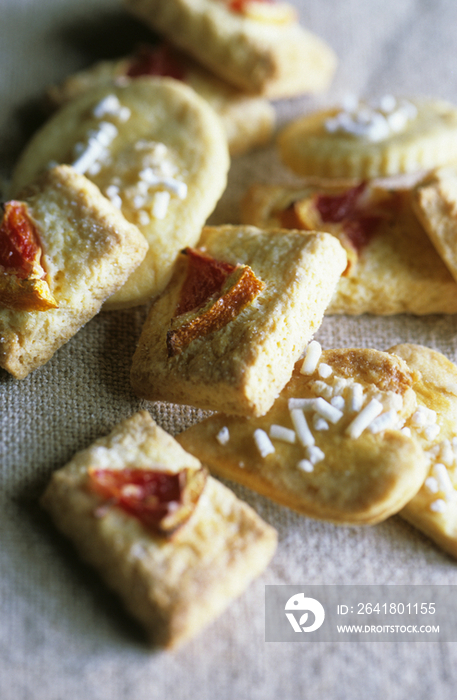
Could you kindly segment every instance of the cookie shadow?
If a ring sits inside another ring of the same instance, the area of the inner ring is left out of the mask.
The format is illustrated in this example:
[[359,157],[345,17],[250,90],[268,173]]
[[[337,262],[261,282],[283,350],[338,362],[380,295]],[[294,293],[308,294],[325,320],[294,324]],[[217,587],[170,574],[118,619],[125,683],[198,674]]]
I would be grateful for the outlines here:
[[54,526],[48,514],[42,510],[37,500],[26,497],[17,497],[13,502],[19,512],[22,527],[33,531],[33,538],[38,541],[39,546],[29,548],[29,554],[27,564],[31,577],[52,590],[65,590],[66,585],[74,591],[80,591],[77,605],[68,604],[69,597],[64,595],[53,600],[49,614],[58,614],[64,628],[71,629],[72,636],[77,635],[92,645],[111,644],[115,639],[130,646],[134,645],[140,651],[155,654],[159,653],[158,649],[152,647],[141,625],[126,611],[120,598],[106,586],[96,572],[80,558],[75,548]]
[[54,38],[75,52],[89,65],[93,62],[120,58],[133,51],[139,45],[143,43],[155,44],[159,39],[158,35],[141,22],[122,10],[99,12],[88,21],[83,19],[61,27],[56,32]]

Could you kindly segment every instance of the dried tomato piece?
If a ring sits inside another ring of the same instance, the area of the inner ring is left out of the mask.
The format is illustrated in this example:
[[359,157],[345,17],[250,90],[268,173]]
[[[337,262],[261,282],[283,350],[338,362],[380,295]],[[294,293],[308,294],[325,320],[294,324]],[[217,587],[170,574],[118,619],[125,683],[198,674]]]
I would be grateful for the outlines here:
[[127,468],[120,470],[94,468],[89,470],[89,488],[112,504],[117,506],[140,521],[147,528],[164,535],[170,535],[188,520],[196,505],[206,482],[206,472],[202,469],[196,470],[185,469],[177,473],[171,473],[158,470]]
[[[264,287],[264,283],[258,279],[250,267],[245,265],[234,266],[203,255],[193,255],[196,251],[192,251],[189,260],[188,274],[182,288],[180,302],[172,322],[172,328],[167,333],[167,348],[169,357],[179,354],[195,339],[206,336],[222,328],[237,317],[241,310],[254,300]],[[196,309],[196,314],[189,318],[189,313]],[[201,308],[205,303],[209,304],[208,308]]]
[[42,252],[37,231],[28,213],[27,207],[24,202],[12,200],[4,205],[4,213],[0,228],[0,268],[2,273],[0,277],[0,304],[12,309],[29,311],[36,310],[42,311],[57,307],[57,303],[51,294],[45,278],[46,274],[41,264],[41,256]]
[[157,47],[142,46],[132,59],[126,74],[129,77],[134,78],[142,76],[154,76],[171,77],[179,80],[184,81],[186,77],[186,69],[182,59],[179,53],[167,44],[163,44]]
[[4,204],[4,214],[0,229],[0,265],[8,272],[14,273],[18,277],[25,279],[33,272],[34,263],[39,262],[41,251],[36,230],[28,215],[27,208],[23,202],[13,200]]
[[229,0],[229,7],[232,11],[242,13],[245,11],[246,7],[250,2],[262,2],[268,4],[273,4],[276,0]]
[[291,229],[308,230],[308,227],[301,217],[297,208],[297,203],[298,202],[294,201],[284,209],[280,211],[276,212],[276,214],[278,217],[282,228]]
[[319,194],[316,198],[316,205],[323,222],[328,222],[337,223],[347,219],[355,218],[357,214],[356,206],[361,196],[366,189],[368,183],[362,182],[357,186],[353,187],[338,195],[333,195]]
[[198,308],[205,304],[213,295],[220,294],[223,286],[227,278],[234,270],[236,266],[226,262],[219,261],[209,256],[198,250],[188,247],[181,252],[187,256],[188,261],[187,270],[187,276],[181,289],[180,298],[175,313],[175,317]]
[[391,216],[396,204],[395,193],[389,195],[383,202],[374,204],[369,201],[365,202],[360,201],[367,188],[367,182],[361,182],[360,184],[338,195],[327,195],[321,194],[316,196],[316,205],[323,222],[342,223],[342,229],[349,242],[358,253],[368,244],[375,234],[381,221]]

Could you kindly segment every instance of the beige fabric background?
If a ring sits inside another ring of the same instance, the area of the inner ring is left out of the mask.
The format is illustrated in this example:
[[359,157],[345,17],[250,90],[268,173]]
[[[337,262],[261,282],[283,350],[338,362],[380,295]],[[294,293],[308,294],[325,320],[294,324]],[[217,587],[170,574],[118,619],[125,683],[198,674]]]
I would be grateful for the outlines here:
[[[370,583],[457,584],[457,564],[397,516],[374,528],[339,528],[303,518],[235,485],[233,489],[279,530],[279,547],[271,566],[229,610],[198,638],[174,654],[150,653],[141,631],[92,572],[77,560],[70,546],[54,530],[35,502],[54,470],[121,419],[145,405],[164,428],[176,433],[198,417],[200,412],[163,404],[146,404],[137,400],[128,386],[129,365],[145,314],[142,309],[98,315],[42,369],[20,382],[0,371],[1,451],[0,498],[0,700],[138,700],[291,699],[345,700],[455,697],[456,644],[264,644],[264,584],[271,583],[305,584]],[[331,92],[323,97],[287,101],[277,105],[280,121],[350,93],[379,96],[387,92],[443,97],[457,102],[457,3],[452,0],[295,0],[303,22],[333,45],[341,61]],[[44,86],[99,58],[118,55],[149,33],[127,17],[116,0],[0,0],[0,96],[0,163],[2,174],[7,176],[21,147],[42,119],[38,106]],[[457,360],[457,318],[451,317],[406,318],[327,318],[317,336],[324,346],[371,346],[382,350],[397,342],[421,342]],[[212,220],[221,223],[237,220],[239,196],[248,184],[257,180],[274,182],[284,176],[271,148],[234,161],[229,187]]]

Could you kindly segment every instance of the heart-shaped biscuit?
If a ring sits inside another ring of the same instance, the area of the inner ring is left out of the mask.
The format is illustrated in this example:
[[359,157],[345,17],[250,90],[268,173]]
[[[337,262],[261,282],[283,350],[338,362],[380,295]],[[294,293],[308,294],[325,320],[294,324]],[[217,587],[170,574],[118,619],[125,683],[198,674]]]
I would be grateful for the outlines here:
[[177,438],[184,448],[195,455],[217,475],[235,480],[304,515],[341,524],[374,524],[399,511],[418,491],[425,477],[427,461],[417,439],[400,432],[404,423],[414,412],[416,405],[412,373],[401,359],[387,353],[368,349],[335,349],[320,353],[319,343],[312,342],[304,360],[296,364],[292,378],[267,414],[261,418],[244,419],[217,414],[181,433]]
[[199,237],[202,226],[225,188],[229,162],[227,140],[219,119],[209,105],[187,86],[168,78],[140,78],[125,86],[108,86],[91,91],[66,106],[47,122],[27,146],[18,163],[13,178],[13,193],[32,182],[40,172],[54,162],[71,164],[99,187],[103,194],[119,207],[127,220],[137,225],[150,245],[145,259],[121,290],[111,297],[106,307],[110,309],[134,306],[145,302],[160,292],[167,283],[177,254],[182,247],[195,244]]
[[457,558],[457,378],[457,367],[441,353],[419,345],[403,344],[393,347],[388,351],[400,357],[405,361],[415,377],[413,387],[417,397],[418,409],[406,423],[421,442],[428,464],[427,474],[421,489],[399,514],[436,542],[440,547]]

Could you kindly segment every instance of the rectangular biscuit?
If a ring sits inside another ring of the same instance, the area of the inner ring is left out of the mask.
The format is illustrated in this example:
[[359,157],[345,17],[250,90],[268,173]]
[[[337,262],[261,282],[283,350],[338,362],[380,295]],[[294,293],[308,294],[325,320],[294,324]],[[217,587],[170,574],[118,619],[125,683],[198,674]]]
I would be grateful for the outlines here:
[[179,47],[187,51],[216,74],[231,84],[248,93],[261,94],[274,99],[310,92],[319,92],[327,88],[334,74],[336,59],[334,52],[323,40],[298,24],[294,7],[287,3],[279,3],[276,10],[284,14],[280,21],[270,21],[265,15],[270,6],[260,7],[261,3],[241,3],[239,9],[229,3],[215,0],[124,0],[126,9]]
[[[428,189],[419,189],[417,195],[410,189],[393,189],[373,183],[310,178],[299,187],[260,184],[254,185],[247,191],[242,203],[242,221],[247,224],[263,227],[286,227],[327,231],[339,239],[348,254],[348,266],[341,278],[326,313],[358,315],[364,313],[383,315],[410,313],[421,315],[435,313],[457,313],[457,283],[445,265],[446,256],[436,250],[427,234],[425,222],[419,220],[413,206],[415,197],[419,196],[424,203]],[[316,205],[320,199],[327,201],[327,212],[323,218]],[[441,216],[442,225],[453,220]]]
[[304,361],[297,362],[291,379],[265,416],[252,418],[215,414],[179,434],[176,439],[187,450],[198,457],[215,475],[236,481],[306,516],[346,525],[376,524],[400,510],[419,490],[426,474],[427,463],[418,440],[401,432],[402,426],[414,411],[416,397],[411,387],[412,377],[405,362],[388,353],[367,349],[337,349],[320,352],[318,342],[312,341]]
[[141,519],[124,510],[119,504],[102,497],[89,486],[89,474],[96,470],[113,470],[121,474],[125,469],[152,470],[174,474],[186,469],[193,473],[201,471],[200,462],[186,451],[169,435],[156,425],[148,413],[143,411],[122,422],[109,434],[78,454],[63,468],[55,472],[42,500],[42,504],[62,532],[72,540],[82,558],[95,567],[105,581],[122,599],[125,607],[143,624],[154,645],[173,647],[190,638],[222,612],[233,598],[241,594],[250,582],[264,570],[276,549],[276,532],[227,488],[209,476],[192,514],[172,535],[165,536],[144,525]]
[[0,306],[0,365],[18,379],[26,377],[28,373],[42,365],[87,322],[97,313],[105,300],[120,288],[144,257],[148,248],[146,240],[135,226],[129,223],[115,207],[102,195],[97,187],[69,166],[62,165],[49,170],[19,198],[25,202],[30,220],[36,228],[42,249],[42,262],[49,288],[58,306],[41,311]]
[[[151,400],[163,400],[241,415],[261,415],[265,413],[290,377],[295,362],[318,328],[339,278],[346,265],[346,256],[339,242],[328,234],[280,230],[265,231],[247,226],[204,227],[198,249],[224,264],[248,266],[263,287],[258,295],[220,328],[196,338],[179,354],[170,357],[167,339],[178,309],[181,292],[189,269],[188,256],[182,255],[178,261],[172,280],[152,308],[145,324],[132,364],[131,382],[138,395]],[[220,304],[229,313],[230,307],[228,300],[225,308],[223,295],[214,305]]]

